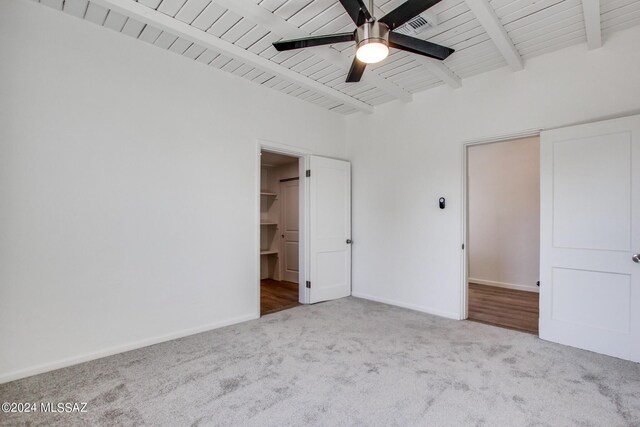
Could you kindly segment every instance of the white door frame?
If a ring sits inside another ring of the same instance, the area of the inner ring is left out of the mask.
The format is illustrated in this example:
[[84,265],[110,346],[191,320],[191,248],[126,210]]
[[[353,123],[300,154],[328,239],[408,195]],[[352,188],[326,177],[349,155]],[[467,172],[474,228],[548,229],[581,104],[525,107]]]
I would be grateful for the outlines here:
[[461,273],[462,280],[460,286],[460,320],[464,320],[468,318],[468,257],[468,249],[469,245],[468,238],[468,160],[468,148],[472,146],[481,145],[534,137],[539,137],[542,129],[534,129],[515,133],[502,135],[463,142],[462,147],[462,219],[462,244],[464,248],[461,252]]
[[308,305],[310,298],[306,284],[308,279],[309,251],[308,243],[309,239],[309,182],[304,178],[309,165],[309,157],[313,152],[301,148],[262,139],[258,139],[256,143],[256,155],[255,212],[255,235],[254,252],[256,257],[255,262],[255,276],[257,280],[256,290],[257,294],[257,307],[258,317],[260,317],[260,212],[261,174],[261,152],[265,151],[299,158],[299,175],[300,179],[299,186],[299,225],[300,229],[299,238],[299,302]]

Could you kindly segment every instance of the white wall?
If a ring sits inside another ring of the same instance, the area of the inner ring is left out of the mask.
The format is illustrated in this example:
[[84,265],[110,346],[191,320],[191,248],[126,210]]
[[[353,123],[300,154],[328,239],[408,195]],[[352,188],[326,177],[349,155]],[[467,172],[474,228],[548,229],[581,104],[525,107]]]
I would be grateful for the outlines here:
[[[506,68],[464,80],[462,89],[441,87],[415,95],[414,102],[407,104],[396,102],[378,107],[374,115],[351,115],[347,122],[348,157],[353,161],[353,294],[455,318],[461,317],[462,261],[462,142],[487,137],[511,134],[533,128],[550,128],[640,111],[640,81],[637,71],[640,67],[640,26],[607,37],[603,48],[589,52],[582,44],[527,61],[526,70],[515,73]],[[441,196],[447,197],[447,209],[439,210],[437,200]]]
[[468,232],[469,282],[507,287],[517,289],[538,292],[540,236],[540,149],[539,138],[535,137],[497,143],[474,145],[468,148]]
[[22,0],[0,1],[0,291],[0,382],[163,339],[257,316],[256,226],[257,138],[301,146],[322,155],[344,157],[345,119],[341,116],[248,82],[35,3]]

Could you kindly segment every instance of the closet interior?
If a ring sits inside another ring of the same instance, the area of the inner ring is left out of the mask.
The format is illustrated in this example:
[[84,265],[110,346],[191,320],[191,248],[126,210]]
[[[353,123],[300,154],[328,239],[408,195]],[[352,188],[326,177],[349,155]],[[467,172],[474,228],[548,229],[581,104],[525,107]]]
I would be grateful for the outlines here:
[[299,304],[298,276],[299,272],[299,158],[262,151],[261,156],[260,230],[260,267],[261,311],[262,315],[293,307]]

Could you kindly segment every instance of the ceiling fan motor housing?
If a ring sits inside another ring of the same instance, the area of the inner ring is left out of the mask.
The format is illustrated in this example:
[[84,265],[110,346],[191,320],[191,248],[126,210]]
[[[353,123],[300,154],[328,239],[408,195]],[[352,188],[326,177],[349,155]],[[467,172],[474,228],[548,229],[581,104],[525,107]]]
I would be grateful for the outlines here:
[[356,33],[356,40],[357,44],[356,49],[366,44],[373,43],[382,43],[388,46],[389,42],[389,28],[386,24],[375,21],[367,22],[357,28]]

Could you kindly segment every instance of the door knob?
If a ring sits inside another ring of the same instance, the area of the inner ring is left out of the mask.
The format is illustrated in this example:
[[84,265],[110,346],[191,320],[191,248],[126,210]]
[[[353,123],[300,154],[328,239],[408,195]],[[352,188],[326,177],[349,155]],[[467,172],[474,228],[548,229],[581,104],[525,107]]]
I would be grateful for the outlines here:
[[[347,239],[346,242],[347,244],[351,244],[352,242],[352,240],[351,239]],[[636,262],[638,262],[637,260]]]
[[632,259],[635,263],[640,263],[640,254],[633,254]]

